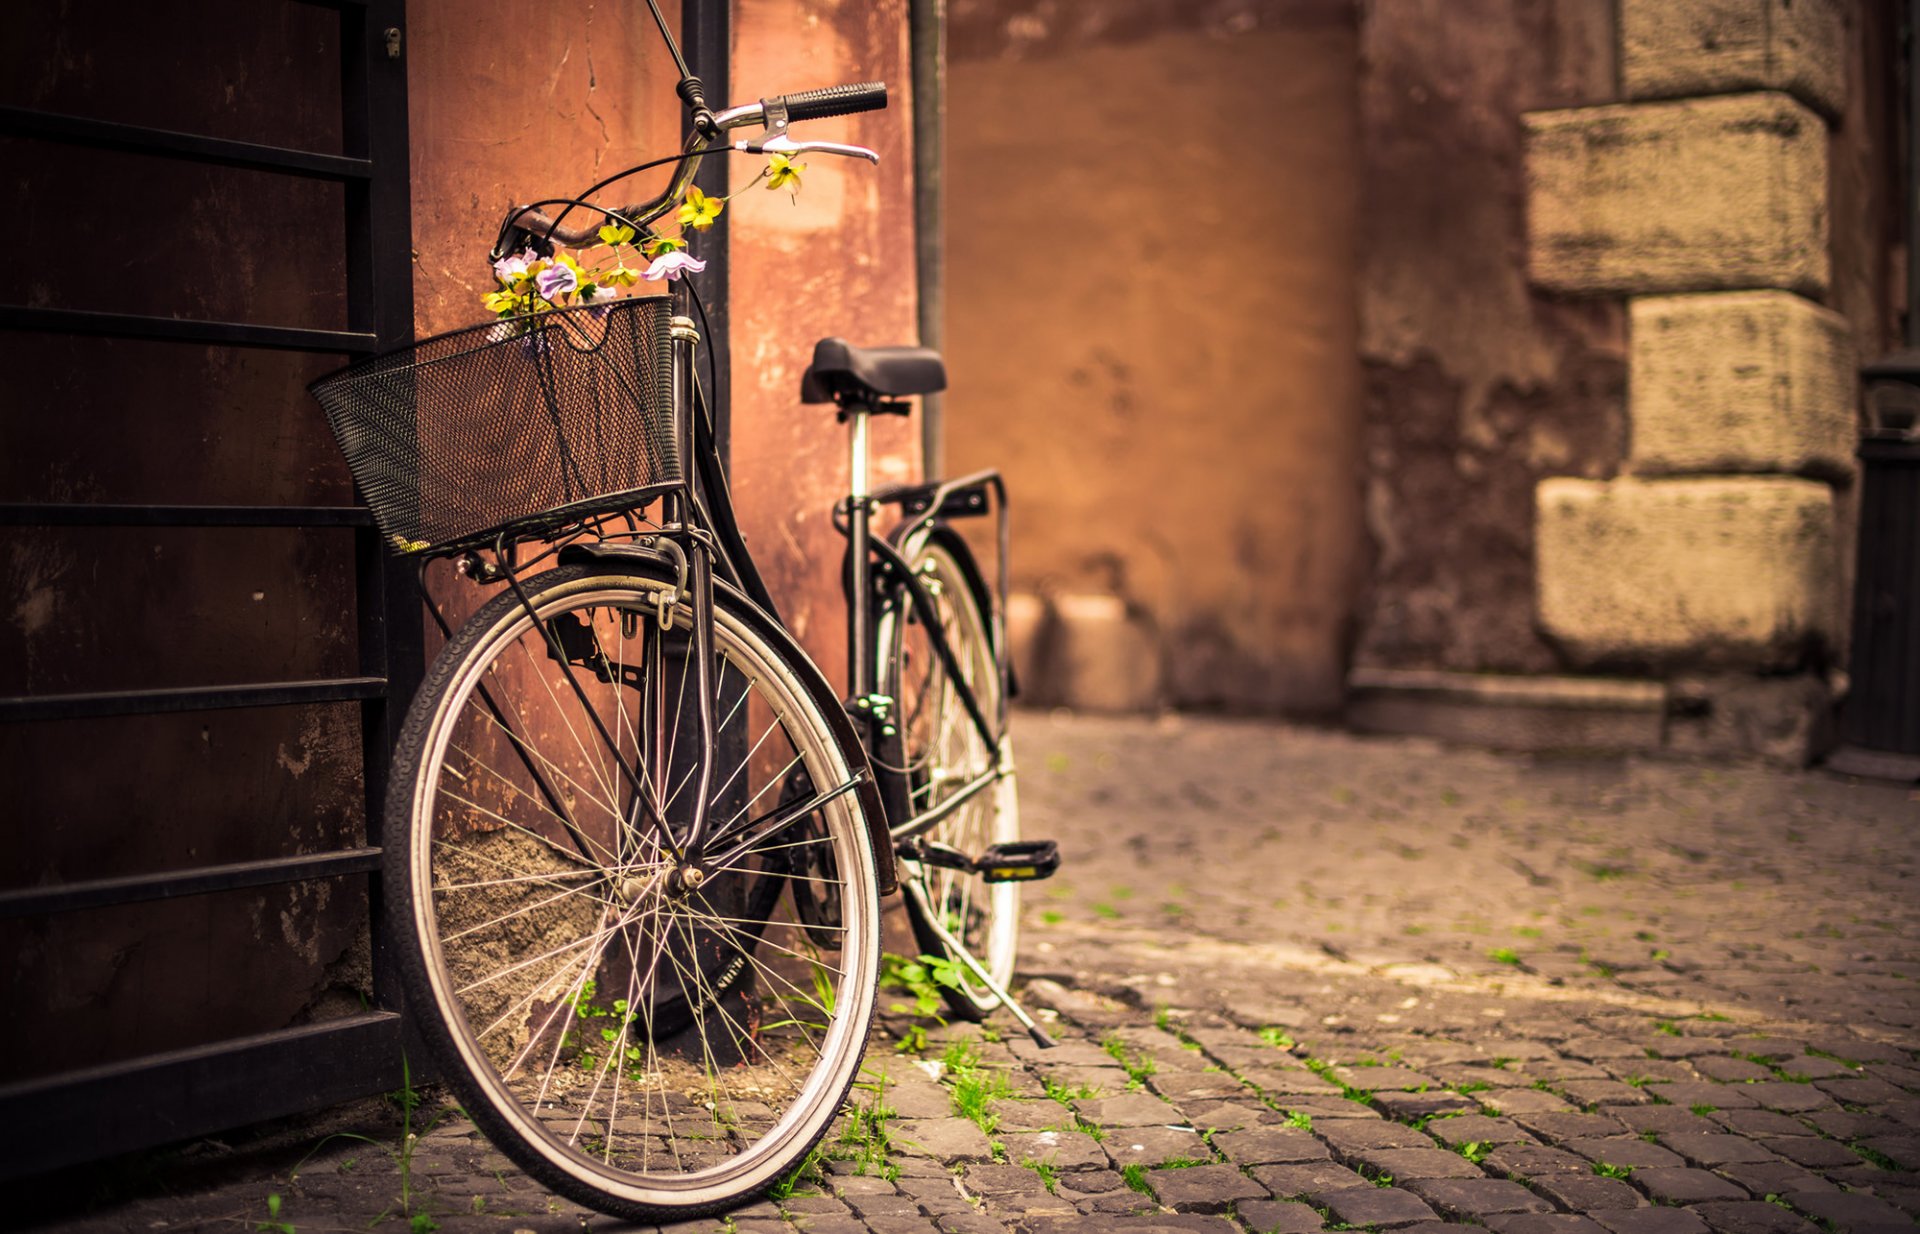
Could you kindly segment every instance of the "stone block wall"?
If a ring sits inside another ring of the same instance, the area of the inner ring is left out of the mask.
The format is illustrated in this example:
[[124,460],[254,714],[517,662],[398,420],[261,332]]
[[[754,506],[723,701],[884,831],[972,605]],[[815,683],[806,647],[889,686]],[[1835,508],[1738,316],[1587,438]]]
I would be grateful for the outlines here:
[[1844,480],[1852,471],[1856,432],[1854,408],[1857,364],[1850,325],[1842,315],[1780,290],[1635,298],[1631,305],[1632,463],[1638,474],[1766,473],[1801,474]]
[[1856,411],[1853,332],[1847,319],[1820,304],[1832,291],[1830,124],[1847,106],[1841,0],[1620,0],[1623,103],[1536,113],[1526,116],[1531,270],[1537,283],[1569,297],[1627,297],[1630,327],[1626,457],[1616,478],[1547,478],[1536,486],[1536,622],[1576,669],[1710,675],[1725,705],[1751,708],[1750,680],[1795,678],[1794,689],[1767,691],[1780,721],[1693,727],[1700,748],[1801,761],[1817,754],[1845,599],[1836,509],[1851,480]]
[[1776,286],[1818,296],[1830,280],[1826,198],[1828,135],[1824,120],[1789,95],[1762,92],[1716,98],[1589,107],[1526,116],[1533,276],[1543,287],[1574,294],[1637,294]]

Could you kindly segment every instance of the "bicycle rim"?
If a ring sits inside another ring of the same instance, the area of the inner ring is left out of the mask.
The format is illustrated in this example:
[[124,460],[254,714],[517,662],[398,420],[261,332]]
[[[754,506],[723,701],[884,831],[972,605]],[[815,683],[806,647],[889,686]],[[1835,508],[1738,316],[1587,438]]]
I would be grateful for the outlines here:
[[[879,677],[888,683],[902,732],[912,817],[940,805],[994,767],[994,756],[963,705],[952,680],[935,653],[918,616],[901,596],[878,645],[893,650]],[[1017,883],[988,884],[979,875],[928,864],[919,868],[929,904],[945,929],[963,943],[1003,987],[1012,977],[1017,946],[1019,900]],[[963,566],[950,548],[934,537],[913,557],[914,568],[929,592],[957,664],[990,723],[999,715],[999,673],[988,631]],[[1009,773],[968,800],[923,836],[975,858],[992,845],[1020,838],[1014,777]],[[946,991],[948,1004],[959,1015],[975,1019],[995,1009],[1001,1001],[962,966],[956,973],[961,985]],[[945,947],[908,898],[918,944],[929,954],[944,955]]]
[[[512,595],[499,596],[462,629],[430,673],[397,750],[388,847],[414,1008],[449,1080],[478,1124],[530,1174],[576,1200],[622,1216],[696,1215],[765,1189],[795,1167],[833,1121],[865,1049],[877,977],[879,909],[871,847],[856,793],[847,792],[767,834],[753,834],[795,806],[852,780],[845,761],[788,656],[723,604],[714,612],[716,716],[723,755],[712,776],[710,834],[754,843],[689,888],[668,850],[690,816],[697,768],[689,611],[679,603],[662,629],[656,601],[670,587],[649,577],[565,566],[526,585],[532,605],[556,636],[580,691],[567,681],[559,656]],[[590,708],[613,741],[600,740]]]

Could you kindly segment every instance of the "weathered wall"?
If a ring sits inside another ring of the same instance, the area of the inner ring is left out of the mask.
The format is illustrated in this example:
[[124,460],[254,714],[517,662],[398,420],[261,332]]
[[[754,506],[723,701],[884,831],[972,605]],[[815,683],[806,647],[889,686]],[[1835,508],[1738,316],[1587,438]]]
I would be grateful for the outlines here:
[[1370,667],[1542,672],[1556,668],[1557,656],[1534,631],[1533,508],[1535,481],[1547,475],[1611,476],[1625,450],[1625,316],[1617,302],[1569,302],[1529,285],[1520,112],[1603,102],[1615,95],[1614,6],[1589,0],[1374,0],[1361,29],[1361,348],[1365,372],[1366,527],[1373,552],[1355,662]]
[[[1313,713],[1339,704],[1358,544],[1358,371],[1355,363],[1356,53],[1351,14],[1343,4],[1227,4],[1206,9],[1143,1],[1124,5],[956,4],[952,14],[948,128],[948,352],[953,378],[944,425],[951,472],[1001,466],[1012,489],[1014,585],[1055,596],[1067,700],[1112,706],[1170,703]],[[1117,630],[1129,618],[1131,635],[1082,647],[1084,630]]]
[[[1884,45],[1892,44],[1891,6],[1831,0],[1620,0],[1625,102],[1534,112],[1525,118],[1532,277],[1566,295],[1633,297],[1628,449],[1621,480],[1555,479],[1539,486],[1538,622],[1569,662],[1585,669],[1724,673],[1686,687],[1705,723],[1675,719],[1667,738],[1676,747],[1804,761],[1823,752],[1831,667],[1844,659],[1845,550],[1851,535],[1856,351],[1877,351],[1889,334],[1886,197],[1896,182],[1886,147]],[[1771,701],[1753,697],[1756,683],[1774,690]]]

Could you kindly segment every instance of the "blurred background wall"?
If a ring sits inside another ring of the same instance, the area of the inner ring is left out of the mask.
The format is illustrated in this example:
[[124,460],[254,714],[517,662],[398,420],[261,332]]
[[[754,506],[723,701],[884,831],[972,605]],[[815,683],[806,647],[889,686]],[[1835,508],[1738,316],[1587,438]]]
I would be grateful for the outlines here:
[[1665,748],[1807,761],[1826,750],[1845,679],[1855,512],[1856,364],[1897,344],[1904,305],[1898,12],[1880,0],[1235,0],[1064,5],[1042,0],[956,0],[951,4],[946,312],[956,381],[945,412],[953,468],[1000,461],[1014,482],[1016,629],[1032,701],[1102,709],[1201,707],[1304,716],[1342,715],[1356,727],[1521,747]]
[[1206,12],[1178,3],[1081,6],[982,1],[953,7],[950,41],[946,245],[952,390],[945,407],[950,470],[1001,465],[1011,484],[1015,578],[1064,615],[1030,677],[1034,695],[1111,708],[1161,704],[1324,715],[1338,712],[1361,572],[1361,373],[1356,350],[1361,177],[1356,16],[1342,3],[1297,3]]

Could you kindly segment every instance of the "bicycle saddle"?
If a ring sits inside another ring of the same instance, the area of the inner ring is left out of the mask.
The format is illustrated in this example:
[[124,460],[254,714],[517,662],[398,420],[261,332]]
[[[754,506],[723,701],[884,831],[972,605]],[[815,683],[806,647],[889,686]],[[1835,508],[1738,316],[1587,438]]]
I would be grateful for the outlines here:
[[812,363],[802,376],[801,399],[806,403],[837,401],[871,402],[881,399],[936,392],[946,388],[946,372],[939,353],[929,348],[904,346],[858,348],[841,339],[829,338],[817,342]]

